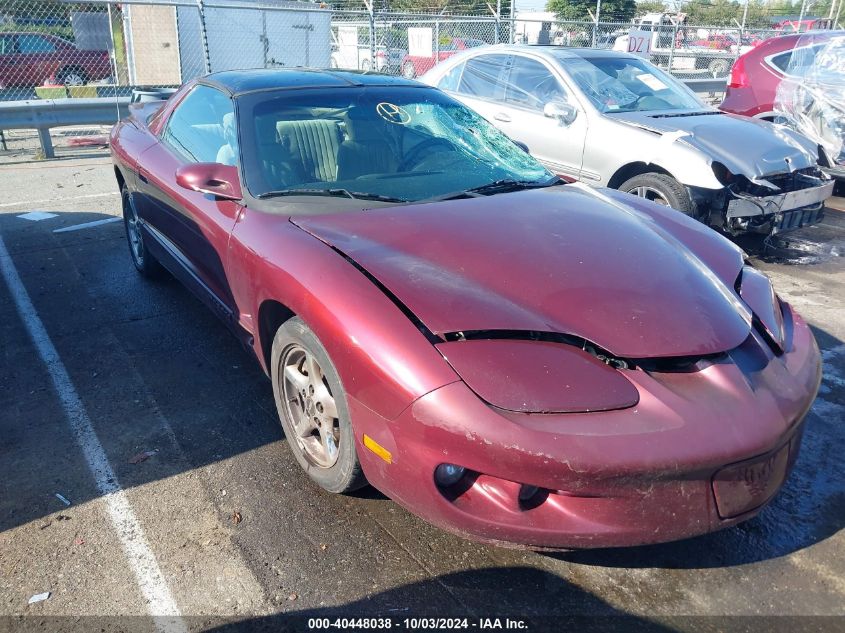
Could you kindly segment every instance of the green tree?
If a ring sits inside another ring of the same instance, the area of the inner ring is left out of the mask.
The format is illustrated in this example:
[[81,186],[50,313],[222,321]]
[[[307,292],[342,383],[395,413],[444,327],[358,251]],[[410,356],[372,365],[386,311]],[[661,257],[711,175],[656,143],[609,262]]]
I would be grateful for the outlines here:
[[648,13],[662,13],[668,10],[666,3],[660,0],[645,0],[636,3],[636,15],[642,15]]
[[[547,0],[546,10],[555,14],[560,20],[591,20],[595,17],[597,6],[596,0]],[[633,18],[637,10],[637,6],[635,0],[602,0],[600,16],[600,20],[617,21],[627,21]]]

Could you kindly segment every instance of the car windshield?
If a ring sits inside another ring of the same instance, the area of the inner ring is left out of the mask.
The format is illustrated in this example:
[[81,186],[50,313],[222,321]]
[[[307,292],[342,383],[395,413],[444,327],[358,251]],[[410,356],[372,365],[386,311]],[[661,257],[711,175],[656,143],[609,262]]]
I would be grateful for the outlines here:
[[573,58],[560,58],[560,64],[596,108],[604,113],[646,111],[685,110],[705,107],[695,95],[678,81],[645,60],[631,57],[613,57]]
[[288,195],[331,195],[413,202],[503,182],[518,186],[539,186],[554,181],[552,174],[479,115],[439,91],[431,88],[374,86],[333,89],[308,89],[250,93],[238,99],[243,168],[247,188],[255,198]]

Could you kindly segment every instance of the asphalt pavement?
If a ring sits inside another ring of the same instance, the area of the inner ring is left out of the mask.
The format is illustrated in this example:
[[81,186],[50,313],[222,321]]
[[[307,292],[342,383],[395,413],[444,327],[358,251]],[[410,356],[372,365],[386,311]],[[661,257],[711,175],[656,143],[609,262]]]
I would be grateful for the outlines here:
[[[845,269],[845,212],[830,208],[822,224],[768,241],[747,240],[742,244],[773,280],[777,289],[812,325],[824,358],[823,386],[810,414],[801,456],[783,492],[755,519],[720,533],[660,546],[548,554],[478,545],[433,528],[370,488],[348,497],[321,492],[300,470],[285,444],[268,382],[257,365],[216,318],[174,280],[151,282],[138,277],[130,262],[110,159],[96,148],[44,163],[21,156],[0,156],[0,474],[0,630],[29,626],[34,630],[230,630],[235,623],[281,629],[285,613],[312,617],[443,616],[534,618],[535,631],[615,626],[645,630],[845,630]],[[171,617],[155,621],[143,617],[151,612]],[[48,598],[29,604],[31,597],[49,592]]]

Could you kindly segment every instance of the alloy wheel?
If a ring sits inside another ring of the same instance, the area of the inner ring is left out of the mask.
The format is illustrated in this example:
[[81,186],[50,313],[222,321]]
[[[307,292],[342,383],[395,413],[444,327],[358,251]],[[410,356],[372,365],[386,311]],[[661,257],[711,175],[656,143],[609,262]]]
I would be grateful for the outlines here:
[[314,355],[300,345],[292,345],[286,352],[282,359],[280,377],[285,405],[284,412],[294,432],[293,440],[309,462],[321,468],[331,468],[338,460],[340,433],[337,406],[322,369]]
[[124,193],[124,211],[126,230],[130,245],[130,251],[136,266],[143,269],[144,261],[144,251],[143,238],[140,229],[138,216],[134,206],[128,193]]
[[633,194],[651,201],[665,206],[669,206],[669,203],[665,195],[660,191],[652,187],[646,186],[637,186],[637,187],[630,189],[627,193]]
[[80,86],[85,84],[85,79],[79,74],[75,72],[71,72],[63,75],[63,84],[67,86]]

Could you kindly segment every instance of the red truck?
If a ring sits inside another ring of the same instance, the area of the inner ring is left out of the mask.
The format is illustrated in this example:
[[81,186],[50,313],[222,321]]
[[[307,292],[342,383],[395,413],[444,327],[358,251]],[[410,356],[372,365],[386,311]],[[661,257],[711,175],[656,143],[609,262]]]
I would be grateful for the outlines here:
[[0,89],[16,86],[29,87],[40,85],[51,77],[66,85],[81,85],[106,78],[112,74],[109,53],[105,50],[80,50],[70,42],[54,35],[32,32],[1,32],[0,37]]
[[431,56],[422,56],[406,55],[403,60],[401,68],[403,76],[409,79],[420,76],[432,68],[438,63],[447,59],[458,52],[467,49],[486,45],[487,43],[481,40],[460,38],[453,38],[447,43],[441,44],[435,53]]

